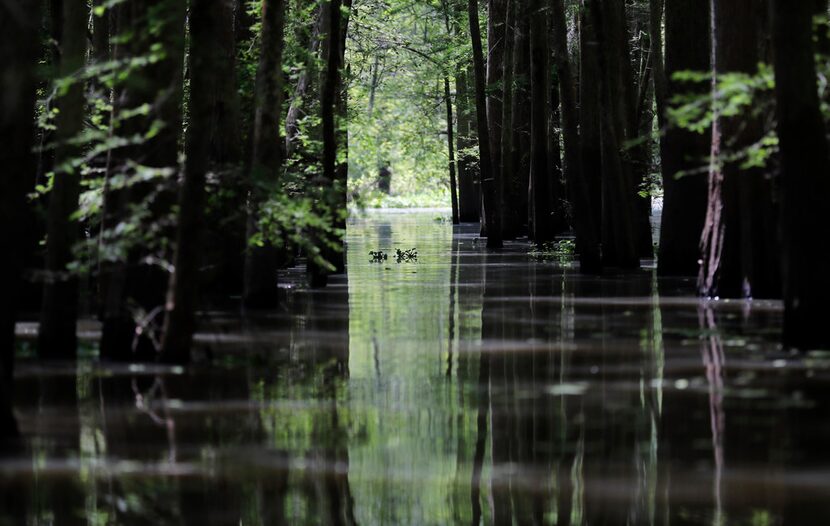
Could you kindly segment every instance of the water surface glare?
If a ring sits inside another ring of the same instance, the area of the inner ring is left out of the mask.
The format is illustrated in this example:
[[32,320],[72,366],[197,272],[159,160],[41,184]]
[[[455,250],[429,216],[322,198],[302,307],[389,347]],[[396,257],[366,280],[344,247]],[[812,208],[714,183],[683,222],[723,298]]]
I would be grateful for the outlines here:
[[[197,340],[201,363],[188,368],[100,363],[89,353],[76,364],[43,364],[21,356],[15,379],[15,415],[25,439],[22,447],[0,457],[0,524],[387,525],[491,524],[768,526],[830,524],[830,353],[788,354],[778,347],[781,305],[774,302],[700,302],[688,280],[657,280],[652,270],[599,277],[581,276],[567,264],[532,260],[524,243],[510,243],[499,253],[487,253],[474,225],[453,228],[433,212],[371,213],[348,223],[348,275],[335,277],[328,289],[312,291],[301,285],[302,271],[292,270],[281,277],[286,301],[277,312],[241,316],[235,312],[204,312]],[[395,263],[394,249],[418,248],[418,262]],[[374,249],[393,254],[380,264],[369,261]],[[81,337],[95,338],[95,324],[82,324]]]

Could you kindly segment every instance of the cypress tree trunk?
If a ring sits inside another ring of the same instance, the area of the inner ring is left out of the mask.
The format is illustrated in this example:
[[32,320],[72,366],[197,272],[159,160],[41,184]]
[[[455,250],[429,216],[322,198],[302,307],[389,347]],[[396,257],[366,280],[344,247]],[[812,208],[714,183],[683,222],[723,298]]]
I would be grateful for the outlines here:
[[483,199],[485,219],[487,228],[487,248],[497,249],[502,247],[499,201],[497,190],[498,186],[493,174],[495,170],[490,151],[491,143],[488,125],[487,110],[486,81],[483,52],[479,24],[478,4],[476,0],[468,0],[468,12],[471,38],[473,50],[473,61],[475,77],[475,94],[480,166],[480,177]]
[[567,23],[563,0],[551,0],[551,18],[553,37],[553,52],[556,64],[559,95],[561,102],[561,123],[564,149],[563,162],[563,171],[573,209],[573,222],[580,253],[588,252],[587,260],[598,259],[598,240],[592,238],[595,227],[593,226],[594,220],[590,210],[586,184],[580,173],[579,116],[577,106],[573,75],[567,47]]
[[778,125],[781,152],[783,268],[785,314],[783,338],[785,345],[807,349],[830,346],[830,334],[824,325],[830,314],[827,294],[830,289],[830,276],[827,272],[827,262],[830,258],[830,244],[825,236],[816,236],[815,232],[827,232],[830,227],[825,208],[830,196],[830,161],[825,127],[818,98],[812,34],[812,5],[808,2],[792,2],[784,0],[772,0],[772,14]]
[[352,7],[352,0],[343,0],[342,6],[345,13],[341,15],[340,39],[338,43],[339,63],[340,68],[337,79],[337,97],[335,110],[336,120],[336,149],[339,159],[336,168],[336,174],[334,182],[334,206],[335,227],[338,232],[336,239],[338,248],[332,251],[330,258],[336,273],[344,273],[346,268],[346,251],[344,241],[348,211],[348,198],[347,194],[348,180],[348,153],[349,149],[348,138],[348,79],[350,75],[350,69],[345,62],[345,57],[348,28]]
[[[57,120],[56,139],[58,143],[55,159],[57,168],[50,197],[47,221],[47,251],[46,256],[47,280],[45,284],[38,337],[38,355],[42,358],[56,358],[71,359],[75,357],[77,344],[76,330],[78,303],[78,278],[70,275],[67,268],[72,259],[72,249],[78,238],[79,225],[71,216],[78,209],[81,182],[80,167],[72,166],[70,161],[81,152],[70,142],[82,131],[85,105],[83,81],[76,80],[58,103],[59,112]],[[87,45],[87,24],[89,13],[86,3],[76,2],[65,2],[63,8],[63,23],[60,64],[60,77],[67,77],[77,73],[85,65]]]
[[514,26],[515,32],[513,47],[513,76],[512,111],[513,121],[512,126],[511,155],[508,164],[512,173],[511,190],[514,195],[513,203],[516,208],[517,234],[530,234],[528,227],[530,220],[530,205],[529,198],[531,147],[531,101],[530,84],[531,80],[530,61],[530,20],[528,3],[516,1]]
[[515,239],[518,235],[519,227],[518,208],[517,204],[515,172],[512,156],[512,141],[514,133],[515,119],[513,114],[514,72],[514,54],[516,30],[516,20],[517,6],[513,0],[506,0],[505,24],[502,69],[503,88],[501,126],[501,134],[499,140],[499,146],[501,162],[500,177],[500,186],[503,235],[505,239]]
[[454,125],[452,101],[449,76],[444,76],[444,90],[447,118],[447,138],[448,146],[450,186],[451,194],[452,220],[454,224],[460,224],[456,172],[456,163],[454,147]]
[[532,239],[538,243],[552,241],[555,235],[552,212],[551,191],[551,176],[548,160],[547,120],[549,109],[547,105],[548,86],[547,49],[547,30],[546,17],[540,0],[531,0],[529,9],[530,21],[531,103],[531,168],[529,189],[531,218],[530,230]]
[[[252,139],[250,183],[251,187],[248,206],[248,238],[258,232],[259,208],[267,197],[269,188],[275,188],[278,183],[282,164],[282,156],[279,145],[280,121],[283,92],[282,60],[286,6],[285,0],[268,0],[262,3],[262,24],[261,45],[257,74]],[[246,252],[243,303],[250,308],[273,308],[278,304],[277,271],[277,252],[274,246],[267,242],[262,246],[249,246]]]
[[581,232],[577,231],[577,249],[579,253],[581,273],[597,273],[602,271],[602,262],[600,246],[601,234],[600,229],[601,221],[602,155],[600,125],[600,72],[598,58],[598,45],[595,34],[595,28],[584,4],[580,14],[580,125],[580,181],[574,191],[574,206],[577,217],[577,223],[582,225]]
[[[742,170],[739,161],[728,161],[721,162],[721,175],[720,188],[709,188],[709,198],[717,201],[708,205],[720,209],[718,217],[720,224],[712,225],[713,229],[721,231],[720,250],[713,251],[716,260],[703,262],[716,276],[716,281],[706,285],[702,291],[705,295],[716,295],[733,298],[754,297],[778,297],[780,293],[780,278],[778,232],[778,215],[771,180],[767,178],[764,170],[758,168]],[[757,13],[763,6],[761,0],[716,0],[715,4],[716,44],[716,70],[718,74],[737,72],[754,75],[759,61],[760,40]],[[761,140],[764,134],[763,124],[759,118],[749,115],[720,117],[719,126],[722,142],[732,151],[740,151]]]
[[500,236],[504,236],[504,197],[503,193],[504,185],[502,178],[503,162],[501,152],[503,108],[503,100],[505,88],[504,79],[505,42],[507,38],[506,27],[509,0],[487,0],[487,44],[488,52],[486,58],[487,114],[487,124],[490,137],[490,149],[493,169],[492,176],[495,182],[497,205],[500,216],[497,220],[501,226]]
[[471,106],[469,88],[469,76],[466,68],[461,68],[455,79],[456,85],[456,103],[458,119],[456,142],[457,142],[458,168],[459,218],[460,222],[475,222],[479,220],[480,189],[476,181],[473,162],[465,151],[476,143],[473,138],[474,132],[471,117]]
[[[706,213],[707,181],[700,169],[705,166],[710,144],[710,131],[700,134],[664,124],[664,135],[661,142],[661,149],[664,195],[660,241],[658,253],[658,274],[666,276],[692,276],[697,274],[700,254],[699,243]],[[709,87],[704,84],[697,86],[673,80],[675,73],[688,70],[695,71],[708,71],[710,67],[710,18],[709,3],[692,0],[673,0],[665,3],[665,71],[667,82],[666,100],[670,100],[674,95],[692,91],[701,92]],[[660,112],[663,117],[665,122],[665,112]]]
[[[152,360],[158,350],[155,335],[156,319],[163,312],[169,276],[161,266],[146,261],[154,258],[169,259],[166,246],[173,233],[169,219],[175,199],[175,176],[166,176],[161,180],[137,183],[125,188],[110,189],[109,182],[105,183],[103,227],[113,233],[119,224],[129,219],[132,205],[144,206],[149,211],[140,226],[163,240],[157,254],[140,245],[132,246],[125,260],[102,264],[101,289],[102,321],[101,358],[116,360]],[[157,133],[140,144],[118,150],[113,171],[130,174],[134,170],[133,163],[149,168],[175,173],[178,166],[178,143],[182,126],[182,96],[185,4],[174,0],[129,0],[114,7],[119,31],[132,31],[135,36],[118,44],[114,53],[117,59],[128,60],[146,55],[158,44],[164,51],[163,58],[131,74],[131,81],[118,88],[116,95],[116,114],[147,104],[153,109],[149,115],[122,123],[120,133],[145,135],[158,121],[163,124]],[[136,321],[139,317],[146,326],[136,331]],[[149,25],[160,25],[151,32]]]
[[[341,42],[342,33],[344,26],[341,13],[342,0],[330,0],[328,10],[328,22],[324,52],[326,56],[326,67],[321,86],[321,111],[323,154],[322,165],[323,169],[319,190],[323,192],[324,205],[331,208],[330,213],[335,214],[339,212],[337,198],[330,195],[338,193],[334,187],[337,177],[337,157],[338,149],[337,114],[336,107],[341,74],[342,61]],[[311,287],[322,287],[326,285],[329,271],[321,264],[314,260],[314,254],[309,254],[307,266]],[[332,251],[319,246],[323,241],[317,238],[319,234],[313,234],[320,256],[337,268],[336,257]]]
[[190,7],[190,75],[191,85],[198,88],[191,90],[189,111],[190,119],[186,139],[186,159],[184,177],[179,193],[178,229],[175,248],[174,269],[170,279],[162,344],[162,360],[169,363],[188,363],[190,356],[190,350],[196,323],[195,314],[198,301],[199,277],[199,265],[203,252],[203,229],[205,214],[205,180],[215,136],[215,128],[211,125],[213,119],[221,119],[216,110],[216,95],[225,79],[220,77],[227,73],[216,67],[216,54],[212,48],[217,30],[224,21],[223,3],[210,0],[192,0]]
[[0,78],[5,78],[0,104],[0,171],[0,231],[9,249],[0,260],[0,285],[3,291],[0,295],[0,405],[1,439],[17,436],[17,429],[11,410],[16,313],[22,282],[24,243],[27,238],[24,218],[27,193],[34,178],[36,166],[32,150],[34,139],[34,113],[36,93],[36,69],[39,52],[38,36],[40,0],[22,0],[14,3],[0,3]]
[[638,220],[635,199],[637,185],[633,183],[632,165],[623,158],[622,153],[628,134],[628,126],[631,121],[630,108],[630,86],[631,82],[625,33],[624,5],[620,3],[608,3],[589,0],[586,5],[590,11],[589,16],[593,16],[599,49],[597,54],[600,70],[602,156],[602,257],[606,265],[627,269],[639,268],[639,253],[637,241]]

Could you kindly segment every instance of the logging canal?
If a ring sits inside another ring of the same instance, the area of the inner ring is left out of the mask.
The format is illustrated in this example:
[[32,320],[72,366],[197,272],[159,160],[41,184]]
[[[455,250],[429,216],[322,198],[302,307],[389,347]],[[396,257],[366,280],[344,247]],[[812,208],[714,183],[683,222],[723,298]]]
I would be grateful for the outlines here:
[[[472,524],[651,524],[734,525],[821,524],[830,513],[830,354],[791,355],[780,350],[781,305],[776,302],[701,302],[691,281],[658,280],[649,268],[633,275],[581,276],[567,262],[532,259],[525,244],[509,242],[501,252],[486,252],[475,224],[457,227],[437,218],[445,212],[424,211],[412,213],[372,213],[348,222],[348,275],[333,277],[326,290],[306,290],[299,270],[283,276],[284,303],[276,313],[241,317],[233,311],[201,314],[196,366],[184,367],[100,364],[88,343],[77,365],[50,364],[21,356],[15,378],[15,413],[25,441],[22,447],[0,459],[0,524]],[[396,262],[395,249],[417,249],[417,261]],[[391,253],[388,259],[372,263],[369,251]],[[95,337],[96,326],[82,323],[82,330]]]

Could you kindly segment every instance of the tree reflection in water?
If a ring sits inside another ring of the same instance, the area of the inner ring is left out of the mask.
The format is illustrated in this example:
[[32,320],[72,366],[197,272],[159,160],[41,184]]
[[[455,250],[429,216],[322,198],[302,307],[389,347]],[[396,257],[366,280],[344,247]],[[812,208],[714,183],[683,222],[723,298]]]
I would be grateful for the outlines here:
[[[798,359],[782,353],[774,341],[782,319],[775,303],[698,302],[692,282],[657,280],[650,271],[620,276],[585,277],[564,265],[530,260],[523,244],[508,244],[503,251],[489,253],[477,242],[475,229],[434,222],[432,215],[376,215],[349,222],[349,276],[333,278],[329,289],[310,291],[298,285],[302,272],[287,272],[282,309],[266,313],[207,312],[197,340],[201,353],[213,361],[186,368],[97,363],[84,348],[78,363],[44,365],[23,359],[14,379],[14,414],[24,438],[0,460],[0,524],[389,524],[713,525],[810,524],[827,515],[830,415],[826,356],[817,353]],[[419,262],[370,264],[367,252],[399,248],[418,247]]]

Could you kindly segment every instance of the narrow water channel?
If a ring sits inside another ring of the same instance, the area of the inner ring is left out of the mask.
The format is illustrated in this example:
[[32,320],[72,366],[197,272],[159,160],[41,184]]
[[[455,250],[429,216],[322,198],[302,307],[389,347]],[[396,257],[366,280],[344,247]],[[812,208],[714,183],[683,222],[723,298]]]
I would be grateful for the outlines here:
[[[16,373],[15,410],[26,445],[0,459],[0,524],[244,524],[374,524],[741,525],[749,526],[827,524],[830,515],[830,354],[789,355],[777,346],[782,308],[775,302],[699,302],[689,281],[658,281],[650,269],[634,275],[580,276],[567,261],[538,261],[528,257],[528,246],[514,242],[498,253],[487,253],[473,226],[453,227],[434,213],[373,213],[349,221],[348,272],[323,291],[302,288],[300,271],[282,276],[286,299],[281,310],[270,315],[205,312],[198,341],[203,364],[187,368],[99,364],[89,343],[78,364],[42,365],[23,356]],[[417,261],[396,263],[394,249],[418,249]],[[370,250],[391,254],[385,261],[371,262]]]

